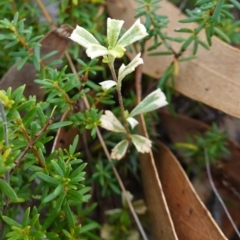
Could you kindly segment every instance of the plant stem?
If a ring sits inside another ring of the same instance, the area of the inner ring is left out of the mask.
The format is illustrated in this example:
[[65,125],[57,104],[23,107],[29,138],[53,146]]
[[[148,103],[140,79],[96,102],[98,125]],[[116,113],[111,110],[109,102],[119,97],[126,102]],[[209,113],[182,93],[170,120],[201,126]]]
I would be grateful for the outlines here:
[[[4,106],[1,100],[0,101],[0,117],[2,118],[2,122],[4,129],[4,144],[7,146],[9,143],[8,138],[8,134],[7,121],[4,109]],[[7,196],[3,193],[2,194],[2,202],[6,204],[4,206],[0,208],[0,212],[2,212],[2,216],[4,214],[6,214],[8,205],[8,200]],[[7,181],[5,182],[9,183],[10,176],[9,175],[9,171],[5,173],[3,177],[4,181]],[[4,228],[4,224],[2,220],[0,222],[0,239],[3,233]]]
[[122,117],[123,119],[124,125],[125,131],[126,129],[126,134],[127,140],[128,140],[132,139],[130,137],[130,133],[127,120],[125,116],[124,110],[125,111],[124,107],[123,102],[121,91],[121,85],[118,84],[118,82],[115,70],[113,64],[113,62],[112,62],[108,64],[114,81],[117,83],[117,87],[118,99],[121,112]]
[[[0,99],[0,115],[2,119],[2,123],[4,128],[4,144],[7,146],[9,144],[8,137],[8,133],[7,122],[4,110],[4,107],[2,102]],[[9,172],[8,172],[6,173],[5,173],[4,177],[3,177],[6,182],[9,183]]]
[[239,238],[240,238],[240,233],[237,226],[236,225],[229,212],[222,198],[218,192],[218,191],[215,186],[214,181],[213,181],[210,167],[210,163],[208,153],[206,148],[204,148],[204,152],[206,164],[207,173],[210,184],[218,200],[221,204],[226,214],[234,229]]
[[16,165],[18,165],[20,161],[31,148],[33,150],[35,154],[38,159],[38,161],[41,167],[44,168],[46,167],[44,162],[42,160],[38,153],[37,148],[33,146],[41,135],[42,135],[53,122],[53,118],[51,117],[47,122],[45,126],[37,133],[35,135],[33,139],[31,139],[24,128],[21,128],[23,134],[26,138],[28,142],[28,145],[15,161]]

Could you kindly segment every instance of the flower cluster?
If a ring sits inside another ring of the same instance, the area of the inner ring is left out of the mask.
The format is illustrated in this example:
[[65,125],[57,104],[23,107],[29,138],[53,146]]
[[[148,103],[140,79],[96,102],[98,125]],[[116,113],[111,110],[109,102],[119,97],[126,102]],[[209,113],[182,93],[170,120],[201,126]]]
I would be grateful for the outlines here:
[[13,107],[12,106],[15,102],[13,100],[9,99],[9,98],[3,90],[1,90],[0,93],[0,101],[2,101],[4,106],[9,109]]
[[[108,18],[107,23],[107,33],[108,47],[102,46],[94,36],[82,27],[77,26],[69,38],[86,48],[86,53],[90,58],[103,57],[103,62],[107,63],[109,67],[113,66],[113,63],[116,58],[121,58],[126,50],[125,47],[137,41],[142,39],[148,35],[145,26],[141,24],[139,19],[135,22],[129,30],[127,30],[119,39],[120,32],[124,22],[125,21]],[[139,114],[143,114],[164,106],[167,105],[166,97],[160,89],[158,89],[151,93],[143,100],[129,113],[125,110],[125,119],[133,129],[138,123],[134,117]],[[119,69],[117,79],[104,81],[99,83],[105,91],[115,86],[121,91],[122,80],[129,74],[134,71],[137,66],[144,63],[141,57],[141,53],[138,53],[126,67],[123,63]],[[128,134],[125,128],[121,123],[114,115],[111,111],[107,110],[100,118],[101,123],[101,127],[114,132]],[[130,134],[129,137],[139,152],[144,153],[149,152],[151,148],[151,141],[148,139],[142,136],[134,134]],[[122,139],[112,150],[111,157],[114,159],[121,159],[125,154],[130,144],[128,139]]]

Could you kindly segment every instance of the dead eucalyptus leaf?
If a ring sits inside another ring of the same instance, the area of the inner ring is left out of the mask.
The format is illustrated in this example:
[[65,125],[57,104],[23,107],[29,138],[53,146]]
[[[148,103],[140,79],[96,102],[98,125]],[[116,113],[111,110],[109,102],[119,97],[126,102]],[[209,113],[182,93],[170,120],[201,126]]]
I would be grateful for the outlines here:
[[[213,45],[209,51],[205,50],[204,48],[200,48],[197,54],[198,58],[195,60],[187,61],[179,63],[179,74],[176,76],[174,88],[179,92],[191,98],[204,103],[229,114],[236,117],[240,117],[240,100],[239,95],[240,89],[240,85],[239,81],[240,77],[240,68],[237,66],[240,58],[240,51],[226,44],[220,40],[214,37],[212,41]],[[164,0],[159,3],[161,7],[156,13],[169,16],[169,26],[163,31],[172,37],[177,36],[187,38],[187,35],[174,32],[174,29],[184,27],[189,27],[193,29],[196,25],[192,24],[184,24],[177,22],[181,19],[187,18],[181,11],[168,1]],[[128,28],[133,24],[136,13],[135,9],[140,5],[135,0],[122,0],[121,2],[123,6],[119,7],[116,0],[107,0],[109,14],[112,18],[124,20],[125,22],[125,27]],[[143,57],[144,59],[143,72],[155,78],[159,79],[165,69],[170,65],[173,60],[172,56],[148,56],[146,52]],[[181,46],[177,43],[171,42],[171,45],[176,52]],[[186,52],[185,56],[189,56],[192,52],[191,45]],[[205,34],[204,31],[200,33],[200,39],[205,41]],[[128,55],[131,59],[135,57],[136,53],[128,53]],[[165,49],[162,46],[155,51],[157,52]],[[153,41],[148,41],[147,46],[153,45]]]
[[[217,162],[219,163],[215,166],[211,166],[213,178],[217,188],[224,200],[226,201],[228,210],[233,213],[232,217],[236,225],[240,227],[240,178],[239,174],[240,170],[240,145],[232,140],[228,140],[227,147],[231,154],[230,156],[223,156],[225,157]],[[188,117],[180,114],[174,116],[169,113],[165,112],[161,112],[160,117],[163,123],[164,127],[167,131],[169,136],[173,143],[178,142],[186,142],[186,135],[192,137],[196,134],[202,134],[210,129],[210,126],[202,122]],[[220,227],[229,239],[234,233],[234,229],[227,218],[225,214],[222,217]]]
[[[152,228],[152,232],[154,239],[159,240],[176,240],[178,239],[173,223],[172,219],[170,215],[168,206],[163,190],[162,185],[157,172],[152,151],[147,154],[139,154],[140,165],[144,191],[146,198],[148,210],[150,216]],[[148,137],[145,122],[142,114],[138,119],[139,123],[138,128],[138,133],[143,136]]]
[[[40,89],[39,85],[34,82],[35,76],[37,72],[35,68],[32,63],[27,63],[23,66],[21,70],[17,70],[17,64],[16,62],[3,77],[0,83],[0,89],[8,89],[6,88],[11,87],[14,89],[25,84],[26,86],[24,93],[25,96],[35,95],[39,101],[43,100],[44,94],[44,90]],[[68,25],[64,25],[59,28],[53,30],[46,35],[40,42],[42,46],[40,50],[40,55],[41,57],[55,50],[59,51],[55,55],[43,61],[45,65],[50,62],[54,60],[62,58],[67,47],[69,41],[67,37],[68,37],[72,29]]]
[[155,154],[155,162],[156,166],[160,179],[162,183],[163,189],[175,228],[179,239],[186,240],[216,240],[216,239],[220,240],[227,239],[221,231],[200,199],[194,190],[188,178],[175,157],[169,149],[162,143],[157,143],[157,151]]

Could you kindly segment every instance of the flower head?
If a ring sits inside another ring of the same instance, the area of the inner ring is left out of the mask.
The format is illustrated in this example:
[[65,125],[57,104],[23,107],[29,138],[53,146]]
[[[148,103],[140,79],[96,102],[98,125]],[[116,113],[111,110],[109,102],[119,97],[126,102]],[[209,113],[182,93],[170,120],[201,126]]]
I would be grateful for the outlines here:
[[121,29],[123,25],[124,21],[107,18],[107,34],[108,46],[107,48],[101,45],[98,41],[93,35],[83,28],[79,26],[76,27],[69,38],[84,47],[88,56],[92,59],[101,56],[109,56],[109,55],[113,58],[118,58],[122,57],[125,51],[125,47],[143,38],[148,35],[146,29],[144,25],[140,23],[140,19],[137,20],[128,31],[126,31],[120,39],[118,39],[120,34]]

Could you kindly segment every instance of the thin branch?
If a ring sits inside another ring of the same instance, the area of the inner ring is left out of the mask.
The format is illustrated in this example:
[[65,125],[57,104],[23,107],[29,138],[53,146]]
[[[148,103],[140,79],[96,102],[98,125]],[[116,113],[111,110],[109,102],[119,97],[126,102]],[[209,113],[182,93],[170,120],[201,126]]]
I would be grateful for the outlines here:
[[[53,117],[49,119],[46,124],[39,132],[35,134],[34,138],[28,142],[28,145],[15,161],[16,165],[18,165],[21,160],[29,150],[33,148],[35,146],[33,146],[39,138],[45,131],[46,133],[47,128],[53,123]],[[40,163],[43,168],[45,168],[45,164],[41,161]]]
[[210,166],[208,153],[206,148],[204,148],[205,159],[206,163],[207,174],[209,179],[210,184],[215,194],[222,206],[226,214],[234,229],[239,238],[240,238],[240,232],[239,232],[237,227],[232,218],[226,206],[223,201],[223,200],[218,192],[218,190],[216,188],[213,180],[212,177]]
[[119,104],[122,117],[124,123],[124,127],[126,131],[126,136],[128,141],[130,141],[131,137],[130,136],[130,132],[127,121],[125,115],[124,111],[125,112],[122,96],[121,92],[121,88],[119,84],[118,85],[118,80],[116,74],[113,63],[112,64],[108,64],[109,67],[114,81],[115,81],[117,85],[117,86],[116,90],[117,88],[118,100]]

